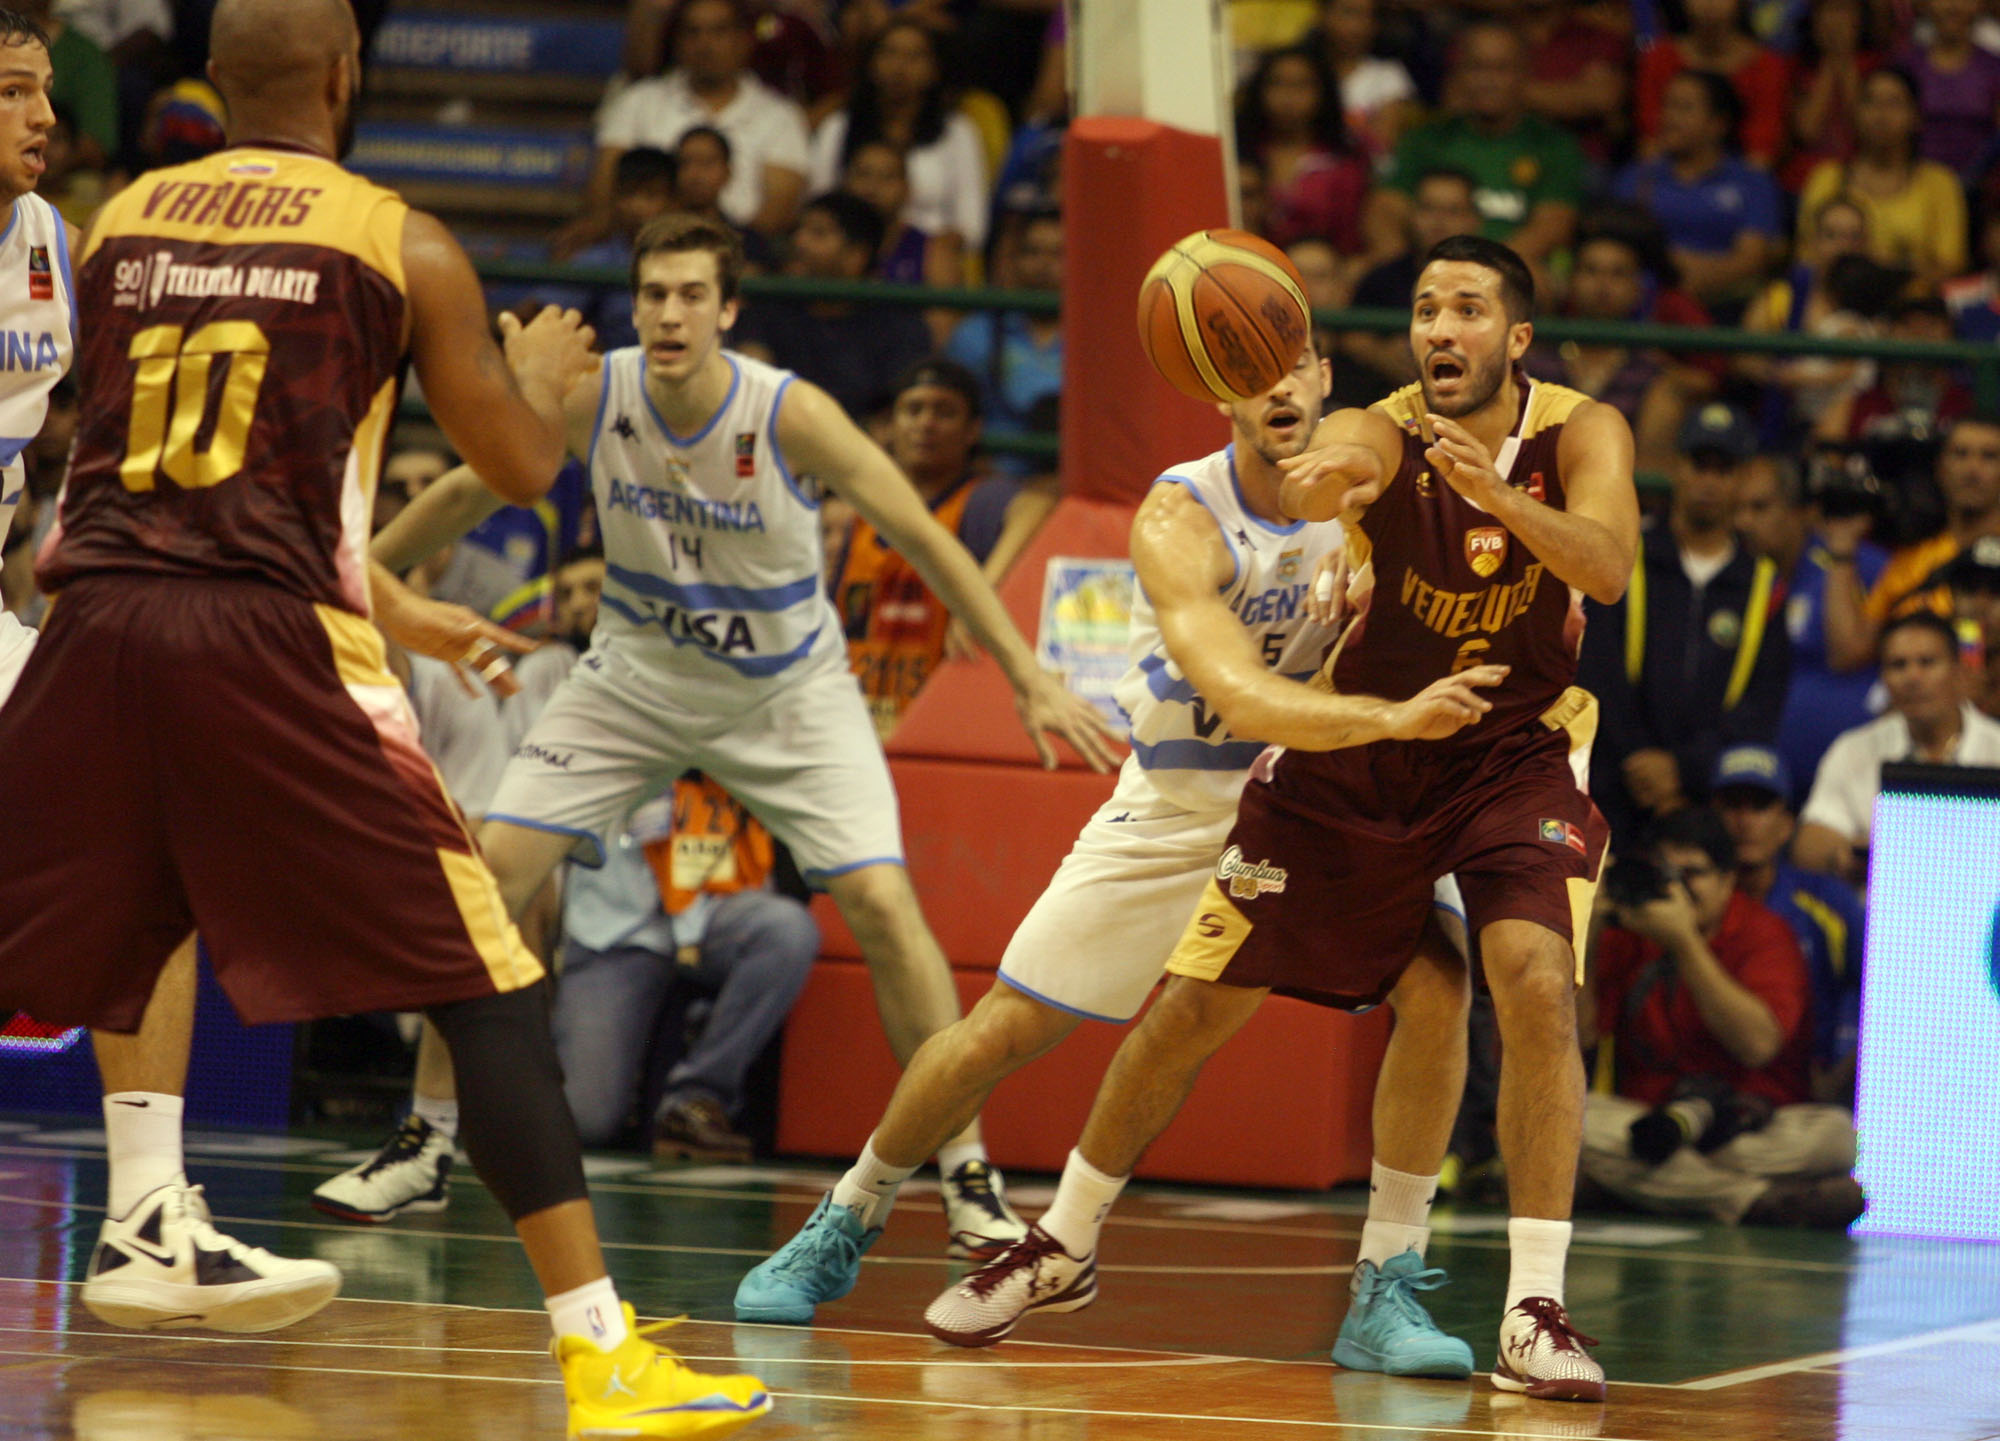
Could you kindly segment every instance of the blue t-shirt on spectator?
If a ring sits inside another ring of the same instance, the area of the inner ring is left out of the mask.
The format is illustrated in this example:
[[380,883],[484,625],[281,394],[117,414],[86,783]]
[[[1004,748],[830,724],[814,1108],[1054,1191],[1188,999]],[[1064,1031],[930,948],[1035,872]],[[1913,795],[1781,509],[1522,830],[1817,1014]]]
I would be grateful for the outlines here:
[[1693,182],[1682,182],[1667,159],[1638,162],[1622,170],[1613,189],[1617,198],[1645,206],[1663,226],[1670,245],[1702,254],[1726,254],[1733,246],[1737,235],[1745,229],[1775,237],[1781,234],[1779,192],[1768,174],[1732,156]]
[[[1802,805],[1823,754],[1840,733],[1875,719],[1868,700],[1878,676],[1874,667],[1835,673],[1828,664],[1825,612],[1828,555],[1821,545],[1811,544],[1789,578],[1784,614],[1792,649],[1790,681],[1775,743],[1801,793],[1789,798],[1794,811]],[[1865,540],[1857,550],[1857,568],[1864,591],[1871,588],[1887,564],[1887,552]]]
[[1865,918],[1862,905],[1852,888],[1834,876],[1805,872],[1781,859],[1764,904],[1783,919],[1792,930],[1806,958],[1812,991],[1813,1061],[1827,1066],[1852,1054],[1857,1044]]
[[591,496],[588,472],[581,461],[567,460],[547,494],[531,506],[503,506],[466,534],[463,544],[480,548],[498,557],[517,580],[517,588],[491,605],[492,618],[512,628],[532,631],[545,627],[554,616],[550,574],[568,552],[581,543],[595,541],[594,517],[589,517]]
[[[1059,331],[1045,346],[1037,343],[1024,314],[983,312],[966,318],[951,332],[944,353],[979,376],[982,387],[985,431],[989,437],[1055,430],[1057,405],[1062,387],[1062,343]],[[998,456],[994,469],[1013,474],[1025,474],[1041,468],[1019,457]]]

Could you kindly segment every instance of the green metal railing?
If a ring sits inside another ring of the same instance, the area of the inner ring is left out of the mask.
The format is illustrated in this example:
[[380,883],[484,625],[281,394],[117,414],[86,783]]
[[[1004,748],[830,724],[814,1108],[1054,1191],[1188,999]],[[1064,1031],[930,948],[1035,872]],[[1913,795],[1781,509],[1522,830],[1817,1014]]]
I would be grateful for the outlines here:
[[[1732,328],[1690,327],[1549,317],[1535,322],[1538,340],[1641,347],[1683,353],[1760,353],[1776,355],[1814,355],[1967,366],[1974,376],[1976,403],[1983,409],[2000,408],[2000,347],[1962,342],[1918,342],[1809,336],[1793,333],[1757,333]],[[1401,334],[1409,325],[1409,313],[1394,309],[1317,310],[1314,320],[1331,329]]]
[[[1641,347],[1675,353],[1759,353],[1777,356],[1813,355],[1961,366],[1970,372],[1979,409],[2000,412],[2000,347],[1959,342],[1920,342],[1816,337],[1790,333],[1755,333],[1734,329],[1606,322],[1550,317],[1535,322],[1538,340]],[[944,287],[887,284],[874,280],[839,281],[777,276],[746,276],[742,287],[746,299],[832,300],[959,310],[993,310],[1042,315],[1059,314],[1060,298],[1054,293],[987,287]],[[565,267],[492,261],[476,266],[486,280],[614,287],[627,285],[630,277],[624,268]],[[1410,321],[1407,310],[1370,308],[1315,311],[1315,323],[1335,332],[1404,333]],[[988,437],[990,450],[1054,461],[1059,449],[1056,433]],[[420,417],[427,414],[419,401],[408,401],[403,413]]]

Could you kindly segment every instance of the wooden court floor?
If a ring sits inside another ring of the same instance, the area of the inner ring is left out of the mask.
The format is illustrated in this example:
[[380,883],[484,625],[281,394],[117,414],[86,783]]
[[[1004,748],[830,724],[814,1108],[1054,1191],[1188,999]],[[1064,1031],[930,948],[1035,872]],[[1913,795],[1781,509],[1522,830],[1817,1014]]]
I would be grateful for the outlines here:
[[[921,1308],[954,1274],[930,1189],[913,1181],[851,1298],[823,1309],[814,1329],[733,1325],[729,1305],[737,1276],[796,1228],[833,1173],[827,1167],[660,1169],[636,1155],[591,1158],[612,1269],[644,1317],[688,1314],[669,1341],[698,1367],[754,1370],[778,1395],[775,1411],[743,1436],[827,1441],[1078,1441],[1588,1437],[1637,1441],[1989,1441],[2000,1436],[2000,1247],[1731,1229],[1628,1216],[1581,1219],[1570,1266],[1569,1301],[1613,1381],[1602,1407],[1533,1402],[1494,1393],[1482,1373],[1469,1384],[1397,1380],[1343,1371],[1328,1362],[1359,1229],[1362,1197],[1135,1187],[1106,1232],[1099,1303],[1076,1315],[1032,1319],[1001,1347],[971,1353],[936,1344],[920,1329]],[[371,1229],[334,1224],[307,1207],[310,1187],[354,1158],[353,1139],[209,1132],[190,1137],[190,1165],[224,1229],[249,1242],[335,1261],[347,1276],[342,1298],[297,1328],[265,1337],[113,1332],[83,1312],[75,1293],[102,1214],[102,1133],[73,1123],[0,1116],[0,1437],[91,1441],[411,1441],[562,1437],[561,1393],[528,1268],[490,1197],[467,1177],[447,1211]],[[1430,1256],[1453,1276],[1432,1312],[1489,1366],[1506,1263],[1504,1216],[1442,1207]],[[1030,1210],[1048,1199],[1047,1178],[1021,1177],[1011,1189]]]

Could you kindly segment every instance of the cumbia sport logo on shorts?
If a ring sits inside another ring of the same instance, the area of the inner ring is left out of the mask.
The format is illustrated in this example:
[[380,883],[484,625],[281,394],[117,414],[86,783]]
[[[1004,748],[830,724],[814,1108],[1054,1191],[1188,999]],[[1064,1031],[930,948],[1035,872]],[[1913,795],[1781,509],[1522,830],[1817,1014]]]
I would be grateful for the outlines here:
[[1222,855],[1217,866],[1217,878],[1227,883],[1230,895],[1239,899],[1253,899],[1265,893],[1283,893],[1289,876],[1286,869],[1270,865],[1267,861],[1250,862],[1245,859],[1240,847],[1231,845]]

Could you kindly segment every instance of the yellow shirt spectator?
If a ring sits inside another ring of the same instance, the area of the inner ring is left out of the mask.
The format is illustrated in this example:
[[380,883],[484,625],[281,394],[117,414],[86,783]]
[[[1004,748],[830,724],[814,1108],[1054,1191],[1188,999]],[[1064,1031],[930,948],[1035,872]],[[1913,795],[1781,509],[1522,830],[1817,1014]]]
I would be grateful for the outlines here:
[[1869,255],[1881,263],[1910,269],[1929,283],[1962,273],[1968,268],[1966,203],[1962,187],[1953,172],[1932,161],[1918,161],[1913,167],[1909,184],[1892,198],[1866,193],[1845,186],[1845,166],[1839,161],[1824,161],[1812,170],[1800,195],[1800,244],[1807,242],[1806,227],[1823,203],[1843,194],[1857,204],[1868,217]]

